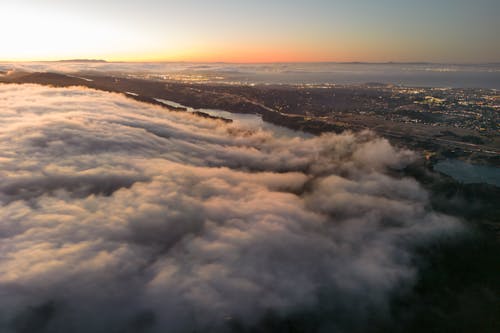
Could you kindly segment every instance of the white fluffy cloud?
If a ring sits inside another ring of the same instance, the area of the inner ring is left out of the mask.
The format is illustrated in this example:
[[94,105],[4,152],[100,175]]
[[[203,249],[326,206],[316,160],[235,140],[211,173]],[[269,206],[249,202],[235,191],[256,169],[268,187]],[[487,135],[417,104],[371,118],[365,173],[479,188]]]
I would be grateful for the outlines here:
[[32,85],[0,85],[0,331],[5,332],[140,332],[225,331],[235,322],[246,327],[255,326],[269,310],[279,316],[314,309],[325,296],[340,315],[326,320],[332,331],[350,326],[345,312],[355,317],[360,326],[371,311],[383,311],[392,293],[413,283],[417,272],[412,260],[413,247],[425,244],[440,234],[461,230],[454,219],[429,211],[427,193],[412,179],[387,176],[388,168],[402,168],[414,159],[411,152],[397,149],[371,133],[332,135],[310,138],[279,138],[268,132],[249,129],[133,101],[121,95],[80,88],[51,88]]

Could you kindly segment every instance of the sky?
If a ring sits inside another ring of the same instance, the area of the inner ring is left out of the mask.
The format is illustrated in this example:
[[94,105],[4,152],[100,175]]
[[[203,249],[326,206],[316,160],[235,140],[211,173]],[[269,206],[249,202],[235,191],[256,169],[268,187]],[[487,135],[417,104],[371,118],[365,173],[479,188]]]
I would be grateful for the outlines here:
[[211,1],[195,0],[172,1],[168,0],[18,0],[14,1],[0,0],[0,28],[2,39],[0,46],[0,60],[52,60],[82,58],[95,58],[120,61],[278,62],[310,61],[315,62],[327,61],[408,62],[414,61],[476,63],[500,61],[500,44],[498,34],[500,30],[500,1],[496,0],[419,0],[349,0],[261,0],[245,1],[215,0]]

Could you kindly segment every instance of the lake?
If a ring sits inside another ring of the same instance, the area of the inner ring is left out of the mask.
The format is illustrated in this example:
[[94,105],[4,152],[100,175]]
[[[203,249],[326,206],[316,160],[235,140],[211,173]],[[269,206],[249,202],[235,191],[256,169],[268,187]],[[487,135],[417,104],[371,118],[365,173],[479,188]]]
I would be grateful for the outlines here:
[[441,161],[434,165],[434,170],[438,171],[450,176],[456,180],[466,184],[475,183],[486,183],[500,187],[500,168],[497,167],[473,164],[459,160],[448,159]]

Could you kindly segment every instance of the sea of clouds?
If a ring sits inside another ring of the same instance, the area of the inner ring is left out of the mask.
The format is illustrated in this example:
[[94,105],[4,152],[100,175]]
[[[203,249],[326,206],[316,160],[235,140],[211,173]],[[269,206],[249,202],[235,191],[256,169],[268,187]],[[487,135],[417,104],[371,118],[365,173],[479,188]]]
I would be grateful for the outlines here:
[[270,132],[204,118],[134,101],[124,96],[82,88],[55,88],[32,85],[0,85],[0,332],[221,332],[254,327],[270,312],[279,318],[327,306],[331,315],[320,325],[325,332],[360,331],[372,314],[384,316],[392,295],[413,285],[418,273],[414,258],[415,247],[428,245],[441,236],[462,230],[456,219],[430,211],[428,195],[414,179],[390,176],[388,170],[401,169],[414,160],[413,152],[397,149],[371,133],[328,135],[310,138],[278,138]]

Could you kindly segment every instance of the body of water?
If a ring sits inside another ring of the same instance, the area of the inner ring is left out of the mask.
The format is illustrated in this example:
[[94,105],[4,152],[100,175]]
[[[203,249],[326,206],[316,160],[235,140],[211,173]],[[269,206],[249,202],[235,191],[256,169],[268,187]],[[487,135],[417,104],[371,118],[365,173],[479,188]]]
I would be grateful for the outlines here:
[[500,187],[500,168],[497,167],[473,164],[459,160],[448,159],[446,160],[440,161],[434,165],[434,170],[441,172],[450,176],[456,180],[466,184],[473,183],[486,183]]
[[213,116],[222,117],[228,119],[232,119],[234,123],[240,125],[241,127],[258,130],[260,129],[272,132],[275,136],[280,137],[299,137],[306,138],[311,137],[314,135],[305,132],[292,130],[288,128],[282,126],[278,126],[268,122],[265,122],[260,115],[254,114],[246,114],[234,113],[226,111],[210,109],[199,109],[199,111],[209,114]]
[[373,82],[411,86],[462,88],[479,88],[500,89],[500,64],[463,64],[389,63],[374,64],[368,63],[292,63],[258,64],[204,63],[138,63],[116,62],[82,63],[74,62],[31,62],[29,63],[0,63],[0,71],[8,71],[14,69],[32,71],[52,71],[82,75],[86,73],[106,73],[104,74],[193,82],[243,84],[358,84]]
[[158,101],[168,106],[186,108],[190,112],[199,111],[216,117],[220,117],[233,120],[233,123],[245,128],[256,130],[264,130],[272,132],[276,137],[299,137],[306,138],[311,137],[314,135],[300,131],[295,131],[282,126],[278,126],[268,122],[265,122],[259,114],[250,114],[234,113],[232,112],[214,109],[194,109],[173,101],[162,99],[155,99]]
[[[456,180],[463,183],[486,183],[500,187],[500,168],[489,166],[473,164],[459,160],[451,159],[439,161],[434,166],[434,170],[438,171],[450,176]],[[211,109],[194,109],[183,105],[173,101],[158,99],[157,100],[169,106],[178,107],[185,107],[189,112],[200,111],[218,117],[222,117],[228,119],[232,119],[234,123],[246,128],[257,130],[266,130],[271,132],[278,137],[304,137],[302,138],[312,137],[312,135],[301,131],[296,131],[280,126],[275,125],[264,121],[260,115],[252,114],[246,114],[234,113],[226,111]]]

